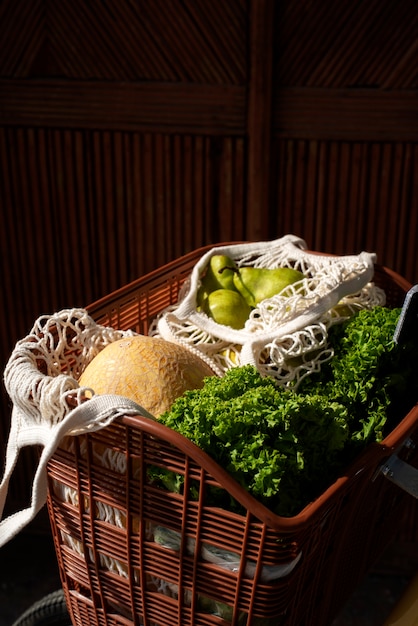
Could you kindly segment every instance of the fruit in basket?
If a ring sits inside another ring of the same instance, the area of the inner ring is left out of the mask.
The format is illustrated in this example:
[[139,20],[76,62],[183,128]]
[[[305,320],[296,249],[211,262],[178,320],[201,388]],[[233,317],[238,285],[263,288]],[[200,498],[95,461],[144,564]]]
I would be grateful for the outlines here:
[[202,280],[202,283],[208,293],[222,288],[235,290],[234,281],[234,272],[236,268],[236,264],[230,257],[221,254],[212,256],[209,261],[205,274]]
[[217,323],[228,326],[235,329],[240,329],[244,327],[245,323],[249,316],[251,308],[244,299],[238,292],[228,289],[218,289],[209,293],[203,305],[202,310]]
[[156,417],[169,409],[175,400],[187,390],[202,388],[205,377],[215,375],[210,367],[197,355],[187,348],[160,338],[141,335],[135,335],[111,343],[95,356],[82,373],[78,381],[80,386],[90,388],[97,394],[115,394],[130,398]]
[[207,298],[211,293],[220,289],[228,289],[236,291],[233,282],[233,277],[236,266],[235,262],[230,257],[220,254],[211,257],[206,268],[197,293],[196,300],[197,310],[204,310],[207,305]]
[[261,301],[280,293],[287,287],[294,283],[303,279],[305,274],[297,270],[288,267],[269,269],[271,268],[242,267],[235,270],[233,274],[233,280],[235,288],[243,297],[250,307],[256,307]]

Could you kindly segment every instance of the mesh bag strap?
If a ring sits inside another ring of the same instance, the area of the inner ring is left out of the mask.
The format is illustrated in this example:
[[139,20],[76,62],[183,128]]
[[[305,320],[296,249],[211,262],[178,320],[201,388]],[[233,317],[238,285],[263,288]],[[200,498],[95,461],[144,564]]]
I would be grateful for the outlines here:
[[95,395],[89,400],[72,409],[61,422],[50,427],[36,425],[20,430],[17,425],[21,422],[17,413],[19,408],[13,407],[12,424],[6,454],[6,467],[0,487],[0,518],[2,517],[7,496],[10,479],[14,470],[20,450],[26,445],[40,444],[43,448],[33,481],[30,506],[14,513],[0,521],[0,548],[32,521],[44,505],[47,497],[47,464],[64,437],[70,435],[76,435],[100,429],[108,425],[116,418],[123,415],[142,415],[146,417],[153,418],[145,409],[129,399],[114,395]]
[[[4,383],[13,405],[10,431],[6,451],[6,462],[0,488],[0,545],[6,543],[34,518],[46,501],[47,489],[46,465],[64,437],[102,428],[118,416],[128,413],[152,416],[132,401],[122,397],[109,395],[96,396],[85,402],[85,388],[79,386],[77,381],[84,368],[100,350],[113,341],[131,335],[132,331],[122,331],[97,324],[85,309],[64,309],[53,314],[39,317],[28,335],[17,342],[6,366],[4,374]],[[31,502],[28,507],[2,519],[10,481],[22,448],[36,445],[42,447],[40,459],[33,476],[27,476],[32,482]]]

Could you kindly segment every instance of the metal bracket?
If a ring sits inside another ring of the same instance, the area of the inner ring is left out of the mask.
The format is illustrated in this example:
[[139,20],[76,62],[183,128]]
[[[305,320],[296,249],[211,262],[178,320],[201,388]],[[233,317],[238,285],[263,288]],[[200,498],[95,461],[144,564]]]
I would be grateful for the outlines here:
[[409,494],[418,499],[418,470],[399,458],[395,453],[389,458],[385,464],[381,466],[380,471],[386,478],[401,488]]

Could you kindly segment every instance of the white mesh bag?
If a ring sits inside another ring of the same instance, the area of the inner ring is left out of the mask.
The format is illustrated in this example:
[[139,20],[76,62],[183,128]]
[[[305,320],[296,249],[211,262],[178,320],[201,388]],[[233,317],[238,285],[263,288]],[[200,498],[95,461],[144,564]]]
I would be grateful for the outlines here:
[[[297,386],[301,379],[312,371],[317,371],[323,361],[333,356],[327,345],[327,331],[330,326],[345,318],[356,309],[371,307],[385,302],[385,293],[371,282],[374,271],[375,255],[365,252],[356,255],[336,256],[322,255],[308,251],[305,241],[293,235],[287,235],[277,240],[215,247],[202,256],[194,267],[190,277],[182,289],[178,303],[168,307],[157,318],[150,332],[168,340],[180,342],[199,352],[218,375],[223,375],[227,369],[239,365],[251,364],[257,367],[262,374],[273,376],[280,384]],[[289,267],[299,270],[306,276],[303,280],[287,288],[285,292],[263,301],[252,311],[243,329],[237,330],[217,323],[204,313],[197,310],[196,299],[202,276],[211,256],[221,253],[231,258],[238,267],[249,266],[266,268]]]
[[[132,333],[98,325],[84,309],[66,309],[54,314],[42,316],[36,321],[29,335],[17,342],[6,366],[4,374],[4,384],[13,404],[11,425],[6,452],[6,463],[0,486],[0,547],[12,538],[34,518],[46,502],[47,492],[47,463],[64,437],[103,428],[120,415],[131,414],[140,414],[152,417],[140,406],[126,398],[112,395],[94,395],[89,401],[84,401],[86,388],[79,386],[77,379],[90,360],[108,344]],[[2,519],[11,477],[16,466],[20,450],[27,446],[42,446],[42,451],[34,476],[26,478],[33,481],[30,505]]]

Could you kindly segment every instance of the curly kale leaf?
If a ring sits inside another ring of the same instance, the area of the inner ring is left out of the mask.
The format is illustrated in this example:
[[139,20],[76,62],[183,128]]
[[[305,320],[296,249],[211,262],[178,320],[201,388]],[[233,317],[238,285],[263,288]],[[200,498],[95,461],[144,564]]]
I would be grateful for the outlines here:
[[347,438],[347,431],[344,407],[319,395],[305,397],[277,387],[273,379],[262,377],[254,367],[246,366],[229,370],[223,378],[207,377],[203,389],[188,391],[174,403],[171,409],[160,418],[163,423],[191,439],[231,473],[237,481],[254,495],[281,514],[292,514],[306,502],[318,485],[322,486],[329,476],[329,467],[335,464]]
[[303,381],[298,391],[305,394],[322,393],[347,407],[350,438],[353,442],[381,441],[395,421],[399,421],[417,400],[418,367],[414,345],[397,345],[392,339],[401,310],[378,306],[369,310],[364,309],[343,324],[332,327],[329,333],[329,342],[335,354],[330,361],[323,365],[320,372]]

